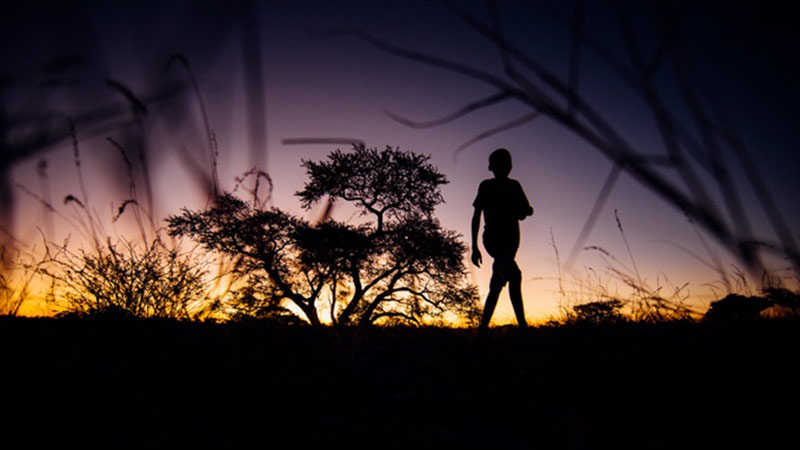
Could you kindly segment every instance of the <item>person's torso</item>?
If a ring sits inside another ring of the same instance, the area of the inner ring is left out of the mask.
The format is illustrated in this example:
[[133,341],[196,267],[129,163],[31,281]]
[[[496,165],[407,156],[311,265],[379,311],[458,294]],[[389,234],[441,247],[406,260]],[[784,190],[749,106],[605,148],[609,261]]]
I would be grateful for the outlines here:
[[521,188],[516,180],[510,179],[499,179],[495,178],[484,181],[484,201],[485,233],[496,234],[510,233],[519,235],[519,219],[523,205],[524,200],[521,196]]

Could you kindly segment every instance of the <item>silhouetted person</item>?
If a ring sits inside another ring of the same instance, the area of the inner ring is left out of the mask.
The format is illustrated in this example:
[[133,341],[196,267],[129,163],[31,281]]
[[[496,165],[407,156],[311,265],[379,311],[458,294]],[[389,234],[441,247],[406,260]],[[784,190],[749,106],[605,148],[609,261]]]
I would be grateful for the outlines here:
[[497,303],[502,288],[508,283],[511,302],[520,328],[527,328],[527,323],[525,319],[521,288],[521,272],[514,259],[520,242],[519,221],[533,214],[533,210],[519,182],[508,177],[512,167],[511,154],[505,149],[501,148],[494,151],[489,158],[489,170],[493,172],[494,178],[482,181],[479,187],[477,197],[473,203],[474,213],[472,220],[472,262],[479,267],[482,262],[482,257],[477,240],[480,223],[481,213],[485,216],[483,243],[486,250],[494,260],[489,293],[486,300],[481,323],[478,330],[479,338],[485,334]]

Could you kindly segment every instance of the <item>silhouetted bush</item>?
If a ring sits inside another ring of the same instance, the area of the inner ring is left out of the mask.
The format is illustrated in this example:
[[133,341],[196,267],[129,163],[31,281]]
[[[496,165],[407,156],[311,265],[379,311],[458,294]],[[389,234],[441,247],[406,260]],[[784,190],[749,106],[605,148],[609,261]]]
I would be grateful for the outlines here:
[[773,315],[781,317],[789,316],[790,317],[796,317],[800,316],[800,294],[783,288],[768,288],[764,290],[764,296],[770,303],[773,309]]
[[740,319],[754,319],[760,317],[761,312],[771,306],[771,302],[765,298],[754,296],[745,296],[737,294],[730,294],[722,299],[712,302],[709,309],[705,314],[704,319],[709,320]]
[[603,301],[598,301],[577,305],[573,307],[574,315],[574,321],[580,323],[593,323],[597,324],[604,323],[618,323],[626,320],[621,310],[625,303],[617,299]]
[[209,300],[205,282],[206,271],[204,262],[196,254],[180,252],[177,248],[169,248],[162,240],[157,239],[141,246],[123,240],[115,244],[110,241],[89,251],[82,250],[76,254],[63,247],[52,257],[50,267],[43,271],[56,280],[63,315],[79,316],[148,317],[190,319]]

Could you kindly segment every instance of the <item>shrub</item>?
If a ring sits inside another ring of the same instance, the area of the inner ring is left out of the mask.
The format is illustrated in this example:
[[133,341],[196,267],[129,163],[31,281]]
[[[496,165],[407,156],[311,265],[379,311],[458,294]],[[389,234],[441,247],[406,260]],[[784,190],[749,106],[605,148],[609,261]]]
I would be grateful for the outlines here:
[[760,317],[761,312],[770,307],[770,302],[765,298],[754,296],[745,296],[737,294],[730,294],[722,299],[712,302],[709,309],[704,315],[704,319],[709,320],[736,319],[754,319]]
[[158,238],[142,246],[122,240],[115,244],[109,240],[105,245],[99,245],[89,252],[83,250],[76,254],[67,250],[66,245],[58,248],[59,252],[51,261],[55,268],[45,272],[58,282],[64,310],[62,314],[85,316],[108,315],[134,317],[151,317],[188,319],[194,317],[208,300],[205,279],[206,275],[205,264],[196,254],[180,252],[179,248],[171,248]]
[[575,322],[600,324],[601,323],[618,323],[624,321],[625,317],[621,312],[622,307],[624,306],[623,302],[617,299],[611,299],[611,300],[591,302],[574,306],[573,309],[575,315],[574,318]]

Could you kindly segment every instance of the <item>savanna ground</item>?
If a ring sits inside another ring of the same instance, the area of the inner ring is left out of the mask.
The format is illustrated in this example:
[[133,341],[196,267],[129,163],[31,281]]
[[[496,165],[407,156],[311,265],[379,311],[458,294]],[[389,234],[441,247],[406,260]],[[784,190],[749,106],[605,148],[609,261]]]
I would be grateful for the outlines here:
[[20,435],[31,449],[37,444],[106,448],[592,448],[604,447],[655,448],[753,448],[784,447],[794,439],[800,377],[794,365],[800,332],[797,320],[767,320],[542,326],[523,332],[511,327],[492,328],[489,342],[475,343],[473,329],[386,327],[339,330],[258,322],[220,324],[147,319],[0,318],[0,365],[2,376],[5,439]]

